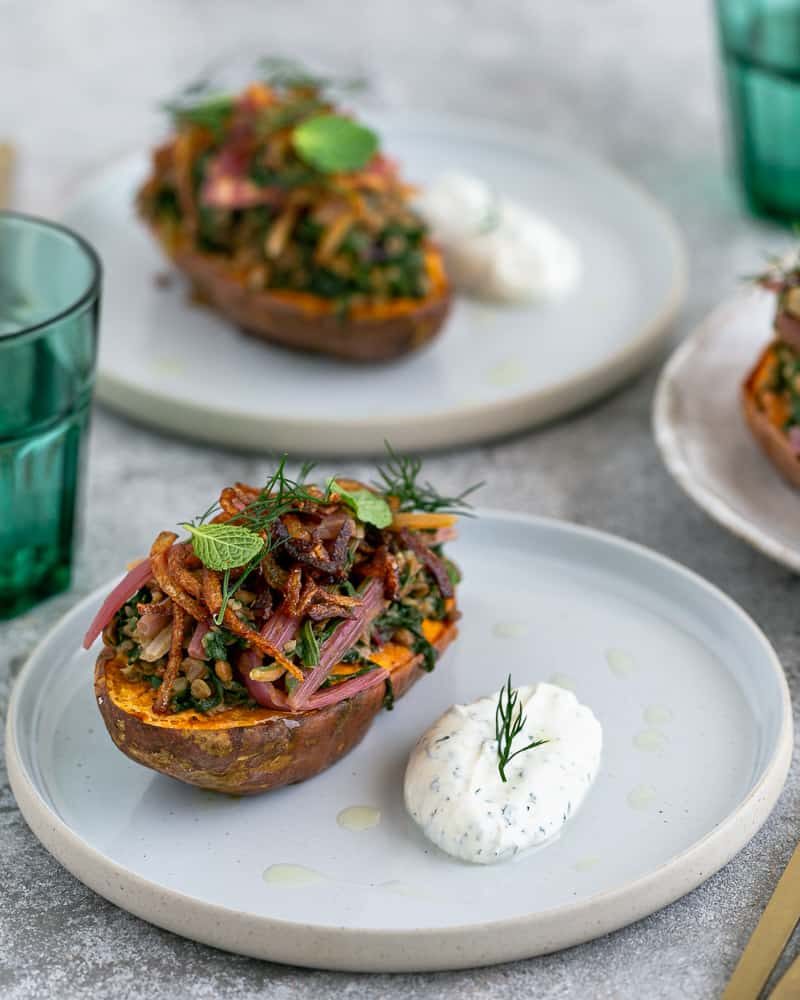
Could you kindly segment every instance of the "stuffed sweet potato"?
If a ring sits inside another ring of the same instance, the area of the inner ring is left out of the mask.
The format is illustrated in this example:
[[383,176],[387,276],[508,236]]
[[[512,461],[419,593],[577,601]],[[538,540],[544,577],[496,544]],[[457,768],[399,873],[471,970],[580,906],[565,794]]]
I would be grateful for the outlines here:
[[429,239],[425,223],[409,204],[414,190],[402,181],[394,164],[379,152],[375,134],[336,110],[317,83],[283,77],[253,84],[237,97],[219,97],[171,107],[176,132],[154,155],[152,172],[137,196],[139,212],[166,253],[191,282],[199,300],[211,305],[247,333],[288,347],[360,361],[385,361],[421,347],[439,332],[449,310],[450,292],[441,255]]
[[765,287],[777,293],[778,299],[774,327],[775,338],[763,351],[742,385],[741,400],[745,419],[757,442],[787,482],[800,488],[800,267],[774,268],[759,280]]
[[97,705],[115,745],[133,760],[177,779],[209,789],[238,794],[252,794],[307,779],[334,763],[361,740],[379,709],[404,693],[437,659],[456,634],[458,569],[442,553],[442,545],[455,535],[455,509],[464,503],[463,497],[448,499],[415,484],[418,465],[393,457],[385,469],[382,490],[338,477],[324,489],[287,478],[283,464],[262,490],[239,484],[222,491],[218,505],[198,520],[185,524],[189,537],[182,541],[172,532],[161,532],[146,559],[136,565],[106,599],[85,637],[87,649],[102,632],[104,646],[96,661],[94,685]]

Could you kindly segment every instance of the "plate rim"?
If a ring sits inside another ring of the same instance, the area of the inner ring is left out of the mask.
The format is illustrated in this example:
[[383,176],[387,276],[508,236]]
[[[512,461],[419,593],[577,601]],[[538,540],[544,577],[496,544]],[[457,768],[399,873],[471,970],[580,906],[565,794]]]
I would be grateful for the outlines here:
[[[399,127],[435,128],[514,146],[534,144],[539,149],[611,179],[633,199],[646,207],[658,224],[672,269],[666,294],[632,340],[601,361],[542,390],[529,390],[512,397],[476,404],[462,404],[434,416],[397,414],[380,420],[367,416],[343,419],[331,413],[326,419],[277,416],[264,417],[230,411],[219,405],[200,406],[189,400],[177,401],[148,387],[137,386],[100,367],[97,371],[96,397],[109,407],[142,424],[197,440],[260,453],[270,450],[307,448],[310,435],[314,455],[370,455],[381,451],[385,437],[391,437],[397,447],[425,451],[448,446],[465,446],[531,428],[565,415],[606,395],[633,377],[655,357],[685,301],[689,261],[682,233],[667,208],[636,180],[602,158],[528,127],[481,116],[417,109],[369,109]],[[64,219],[102,178],[147,153],[137,150],[108,161],[73,190],[58,214]]]
[[766,556],[796,572],[800,572],[800,550],[795,551],[767,534],[710,487],[697,480],[681,444],[682,437],[671,419],[672,409],[678,404],[680,389],[680,375],[684,367],[701,344],[719,334],[731,315],[743,307],[752,293],[741,292],[722,301],[694,328],[670,356],[659,375],[653,398],[651,420],[654,437],[663,462],[667,470],[686,495],[711,518],[735,536]]
[[[343,928],[276,919],[201,900],[142,877],[107,857],[72,830],[50,807],[26,770],[18,747],[17,718],[23,687],[35,674],[42,650],[53,634],[84,613],[109,589],[106,583],[72,606],[37,643],[13,685],[6,723],[5,744],[10,786],[29,828],[51,854],[79,880],[112,903],[157,926],[208,945],[256,958],[313,968],[366,972],[418,972],[455,970],[527,958],[579,944],[624,927],[676,901],[719,870],[750,841],[769,816],[783,788],[790,764],[793,746],[793,719],[788,684],[780,660],[765,633],[745,610],[719,588],[689,568],[648,547],[604,531],[558,519],[492,509],[478,509],[483,517],[533,524],[541,529],[589,538],[677,574],[708,593],[754,633],[777,680],[782,704],[781,724],[774,751],[751,790],[731,813],[684,851],[639,878],[586,899],[541,912],[482,923],[388,931],[374,928]],[[532,946],[531,935],[538,935],[538,943]]]

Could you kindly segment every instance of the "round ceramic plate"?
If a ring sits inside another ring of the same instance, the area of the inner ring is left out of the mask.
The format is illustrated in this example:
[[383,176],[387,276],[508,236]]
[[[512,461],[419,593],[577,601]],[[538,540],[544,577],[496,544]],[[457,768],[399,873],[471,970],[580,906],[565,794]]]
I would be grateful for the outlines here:
[[[786,681],[774,652],[755,624],[727,597],[692,573],[641,547],[584,528],[520,516],[488,513],[465,524],[452,552],[463,568],[461,636],[430,674],[377,720],[363,743],[341,762],[311,781],[254,798],[238,799],[201,791],[144,769],[120,754],[109,740],[94,702],[91,680],[95,652],[75,651],[105,588],[78,605],[38,647],[16,683],[8,715],[7,755],[12,787],[26,820],[44,845],[78,878],[115,903],[171,931],[232,951],[294,964],[354,970],[429,970],[465,967],[525,957],[576,944],[628,924],[680,897],[720,868],[750,839],[768,815],[784,783],[792,748],[792,722]],[[516,684],[545,680],[572,687],[604,725],[604,751],[600,774],[581,810],[551,846],[505,865],[473,866],[449,858],[427,842],[403,810],[402,778],[409,751],[422,731],[449,705],[498,690],[510,672]],[[357,832],[336,823],[341,810],[362,805],[380,811],[379,824]]]
[[543,306],[499,307],[458,299],[443,334],[430,349],[395,362],[370,368],[287,351],[245,336],[209,309],[189,304],[183,281],[163,289],[154,280],[165,268],[164,258],[132,210],[134,193],[149,168],[145,153],[116,163],[89,183],[70,205],[63,219],[99,248],[105,269],[103,316],[97,394],[106,404],[148,424],[211,442],[251,449],[339,455],[381,452],[386,438],[400,449],[417,451],[484,439],[556,417],[610,390],[640,369],[659,348],[684,294],[684,254],[673,224],[658,205],[620,174],[576,151],[515,128],[424,114],[380,114],[368,115],[412,179],[423,184],[441,171],[455,166],[486,178],[496,189],[545,214],[578,245],[584,264],[580,284],[564,300]]
[[714,519],[759,550],[796,571],[800,571],[800,494],[787,485],[756,443],[745,422],[740,405],[740,387],[771,335],[775,296],[755,291],[742,295],[718,308],[676,351],[662,372],[654,402],[654,432],[666,466],[683,489]]

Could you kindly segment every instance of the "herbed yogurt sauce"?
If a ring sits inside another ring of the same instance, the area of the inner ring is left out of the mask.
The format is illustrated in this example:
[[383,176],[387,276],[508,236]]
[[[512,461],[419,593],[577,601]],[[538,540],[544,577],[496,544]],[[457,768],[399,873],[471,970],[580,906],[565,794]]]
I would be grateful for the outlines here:
[[419,740],[410,757],[405,776],[404,794],[407,810],[432,842],[450,855],[472,863],[487,864],[508,860],[518,853],[553,840],[580,805],[598,772],[602,746],[602,727],[590,709],[580,704],[573,693],[546,682],[517,689],[527,723],[512,744],[512,751],[543,738],[550,742],[515,756],[506,767],[507,783],[499,775],[495,722],[498,693],[466,705],[453,705]]
[[430,226],[444,253],[448,272],[457,289],[468,295],[501,303],[518,303],[549,300],[563,296],[575,286],[581,270],[579,252],[573,243],[554,225],[518,202],[499,196],[480,178],[463,173],[449,172],[439,176],[418,196],[417,207]]

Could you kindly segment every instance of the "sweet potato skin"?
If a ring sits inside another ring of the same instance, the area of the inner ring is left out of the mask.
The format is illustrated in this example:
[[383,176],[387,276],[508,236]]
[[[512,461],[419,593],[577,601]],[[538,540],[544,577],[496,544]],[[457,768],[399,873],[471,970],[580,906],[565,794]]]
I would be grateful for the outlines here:
[[[94,681],[96,702],[114,744],[127,756],[145,766],[201,788],[238,795],[251,795],[309,779],[337,761],[360,742],[383,705],[384,685],[379,685],[327,708],[293,714],[275,712],[259,708],[232,709],[206,719],[184,713],[159,720],[147,709],[125,704],[125,689],[134,687],[120,676],[118,662],[100,656],[96,663]],[[423,674],[420,657],[409,653],[406,661],[391,671],[393,693],[397,699]],[[444,623],[432,643],[441,653],[457,635],[454,622]],[[137,699],[144,706],[144,695]]]
[[800,488],[800,461],[791,449],[785,434],[770,422],[766,415],[757,404],[754,385],[755,378],[766,356],[774,347],[770,343],[759,357],[755,365],[743,383],[741,391],[741,404],[745,419],[754,437],[764,452],[786,481],[795,488]]
[[[377,309],[357,311],[348,316],[338,315],[330,301],[288,293],[253,290],[233,277],[225,261],[211,254],[203,253],[186,244],[172,244],[159,233],[159,226],[150,223],[151,231],[182,273],[189,279],[202,299],[249,335],[295,350],[329,355],[350,361],[372,363],[388,361],[417,350],[431,342],[441,330],[450,311],[452,295],[445,280],[437,281],[430,295],[422,300],[407,299],[389,303],[384,312]],[[436,273],[443,273],[438,252],[430,248],[427,254],[436,256]]]

